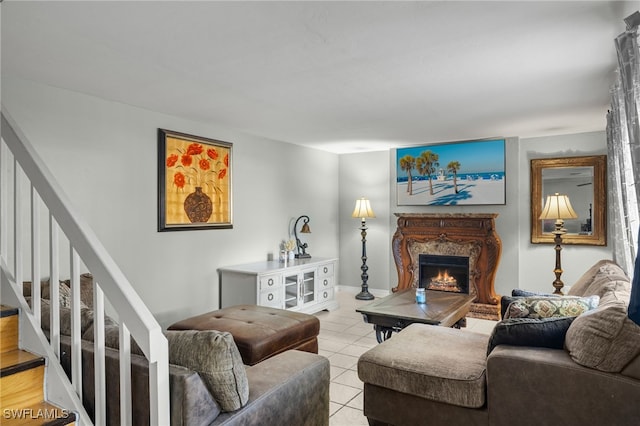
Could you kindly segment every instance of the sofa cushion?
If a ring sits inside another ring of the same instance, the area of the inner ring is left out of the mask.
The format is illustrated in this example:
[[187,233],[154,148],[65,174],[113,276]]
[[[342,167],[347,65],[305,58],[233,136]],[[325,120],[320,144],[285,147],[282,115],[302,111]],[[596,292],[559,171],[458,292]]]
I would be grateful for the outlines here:
[[[71,298],[72,300],[71,290],[65,282],[60,282],[59,287],[59,295],[60,307],[67,308],[71,308]],[[43,287],[41,298],[51,300],[51,287],[47,282],[47,285]],[[81,303],[81,307],[87,308],[87,306]]]
[[[105,315],[105,327],[104,340],[105,346],[114,349],[119,349],[119,345],[120,329],[118,324],[111,318]],[[132,336],[130,339],[130,353],[145,356],[142,350]],[[82,340],[93,342],[94,338],[95,323],[82,334]]]
[[[82,302],[87,306],[91,308],[93,307],[93,277],[91,273],[84,273],[79,276],[80,284],[80,298]],[[72,280],[68,279],[63,281],[67,286],[71,288],[71,281]]]
[[501,313],[500,318],[504,320],[508,308],[511,303],[517,300],[522,299],[526,297],[561,297],[561,295],[557,295],[546,293],[540,293],[534,292],[518,289],[513,289],[511,296],[501,296]]
[[[23,281],[23,297],[28,298],[32,297],[32,281]],[[49,279],[46,279],[41,281],[41,286],[40,290],[41,296],[42,298],[42,294],[45,289],[45,287],[49,287]],[[63,283],[63,280],[59,282]]]
[[501,344],[506,344],[516,346],[522,346],[543,347],[559,349],[563,348],[567,330],[576,317],[552,317],[539,319],[531,318],[513,318],[503,320],[497,323],[492,332],[487,349],[487,356],[497,346]]
[[612,260],[605,259],[599,261],[583,274],[570,288],[567,293],[567,295],[574,296],[589,296],[595,294],[590,287],[596,284],[596,289],[598,285],[596,282],[603,277],[608,275],[625,276],[624,271]]
[[[60,306],[60,314],[59,318],[60,322],[60,334],[71,336],[71,309]],[[80,309],[80,331],[81,337],[92,325],[94,316],[92,310],[85,307]],[[41,299],[41,328],[45,331],[50,331],[51,324],[50,307],[50,301],[46,299]]]
[[632,377],[637,380],[640,380],[640,354],[632,359],[625,367],[621,372],[621,374],[627,376]]
[[593,296],[584,298],[567,296],[563,297],[552,297],[536,296],[532,297],[519,298],[510,303],[505,313],[505,319],[510,318],[544,318],[568,316],[577,316],[598,306],[599,300],[599,296]]
[[[93,276],[89,273],[84,273],[80,275],[80,300],[87,307],[92,308],[93,304]],[[50,291],[49,285],[50,279],[49,278],[41,281],[41,297],[45,299],[49,299]],[[25,298],[31,297],[31,289],[32,285],[31,281],[23,281],[23,294]],[[67,288],[71,288],[70,279],[59,281],[61,285],[65,285]]]
[[640,327],[628,318],[625,302],[619,301],[605,304],[592,311],[583,314],[576,318],[567,331],[565,345],[571,357],[575,362],[584,366],[607,372],[619,372],[633,359],[640,354]]
[[247,375],[239,352],[230,333],[211,330],[202,331],[190,330],[182,331],[166,331],[169,349],[169,362],[189,368],[198,372],[214,398],[218,403],[223,411],[232,411],[242,408],[248,401],[249,393]]
[[393,337],[369,350],[360,357],[358,363],[358,373],[360,380],[366,383],[431,400],[464,407],[477,408],[485,405],[486,397],[486,350],[489,336],[482,334],[450,328],[420,324],[412,324]]
[[532,291],[517,288],[513,289],[512,288],[512,292],[511,296],[514,297],[530,297],[534,296],[555,297],[562,297],[560,296],[562,295],[545,292],[540,292]]
[[[65,308],[70,308],[72,296],[71,295],[71,289],[68,284],[70,281],[59,281],[59,295],[60,307]],[[42,281],[41,294],[41,298],[46,300],[50,300],[51,292],[49,281]],[[80,305],[81,309],[85,308],[89,309],[91,305],[87,305],[81,297],[80,300]]]
[[83,303],[85,303],[88,307],[93,308],[93,275],[89,273],[84,273],[80,275],[80,297]]

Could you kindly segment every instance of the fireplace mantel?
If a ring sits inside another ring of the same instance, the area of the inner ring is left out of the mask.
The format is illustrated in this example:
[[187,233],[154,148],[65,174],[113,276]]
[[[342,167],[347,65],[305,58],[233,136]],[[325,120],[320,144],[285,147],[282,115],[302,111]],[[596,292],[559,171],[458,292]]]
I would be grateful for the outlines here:
[[469,284],[470,294],[477,296],[471,307],[470,316],[487,319],[499,319],[499,299],[494,290],[494,280],[501,253],[501,241],[495,230],[495,220],[497,213],[486,214],[482,213],[394,213],[398,217],[396,230],[392,242],[392,250],[398,274],[398,285],[391,290],[395,292],[402,289],[417,287],[418,275],[418,257],[420,253],[469,256]]

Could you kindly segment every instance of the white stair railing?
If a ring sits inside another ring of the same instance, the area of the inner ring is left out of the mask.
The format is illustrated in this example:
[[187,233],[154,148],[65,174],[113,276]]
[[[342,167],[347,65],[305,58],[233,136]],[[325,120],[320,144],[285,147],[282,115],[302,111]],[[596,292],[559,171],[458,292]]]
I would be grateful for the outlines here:
[[[71,380],[68,384],[82,401],[82,384],[80,272],[83,265],[93,276],[93,287],[95,374],[95,424],[106,424],[106,394],[104,324],[105,301],[111,307],[120,327],[120,412],[122,425],[132,425],[131,401],[130,336],[134,339],[149,361],[149,413],[151,425],[169,425],[169,386],[167,341],[160,326],[91,229],[72,208],[69,200],[31,144],[3,107],[1,119],[0,168],[0,275],[3,292],[9,286],[14,293],[10,299],[18,301],[36,332],[44,336],[40,328],[40,283],[43,269],[47,269],[50,283],[59,283],[61,271],[68,269],[71,283]],[[59,358],[60,354],[59,286],[50,284],[51,323],[47,352]],[[31,283],[31,309],[22,295],[25,271],[29,271]],[[48,223],[48,243],[43,241],[40,222]],[[67,256],[59,247],[68,243],[68,263],[65,267],[60,261]],[[80,425],[89,418],[80,406]],[[49,252],[46,261],[40,258],[42,252]]]

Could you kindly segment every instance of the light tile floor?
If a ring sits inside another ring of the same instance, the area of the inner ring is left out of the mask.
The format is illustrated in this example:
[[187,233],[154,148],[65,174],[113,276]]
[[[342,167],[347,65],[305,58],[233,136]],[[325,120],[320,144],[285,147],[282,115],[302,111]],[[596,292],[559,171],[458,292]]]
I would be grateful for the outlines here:
[[[314,314],[320,319],[319,353],[329,359],[331,367],[330,402],[330,426],[367,426],[368,422],[362,411],[363,403],[363,384],[359,379],[357,373],[357,362],[360,355],[377,344],[372,324],[365,324],[360,313],[355,312],[355,308],[372,302],[355,300],[355,292],[342,290],[336,292],[336,298],[341,308],[330,312],[324,311]],[[466,330],[483,333],[490,334],[496,322],[492,321],[468,318]]]

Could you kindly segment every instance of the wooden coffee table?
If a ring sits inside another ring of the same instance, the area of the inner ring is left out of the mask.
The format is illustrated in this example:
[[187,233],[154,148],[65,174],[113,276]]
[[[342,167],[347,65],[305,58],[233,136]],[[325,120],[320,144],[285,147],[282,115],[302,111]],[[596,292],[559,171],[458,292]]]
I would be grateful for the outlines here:
[[355,310],[362,314],[365,322],[373,324],[378,342],[388,339],[393,331],[398,332],[412,323],[418,323],[460,328],[466,326],[466,316],[475,297],[471,295],[430,290],[426,290],[427,304],[416,304],[415,299],[415,289],[408,289],[397,292]]

